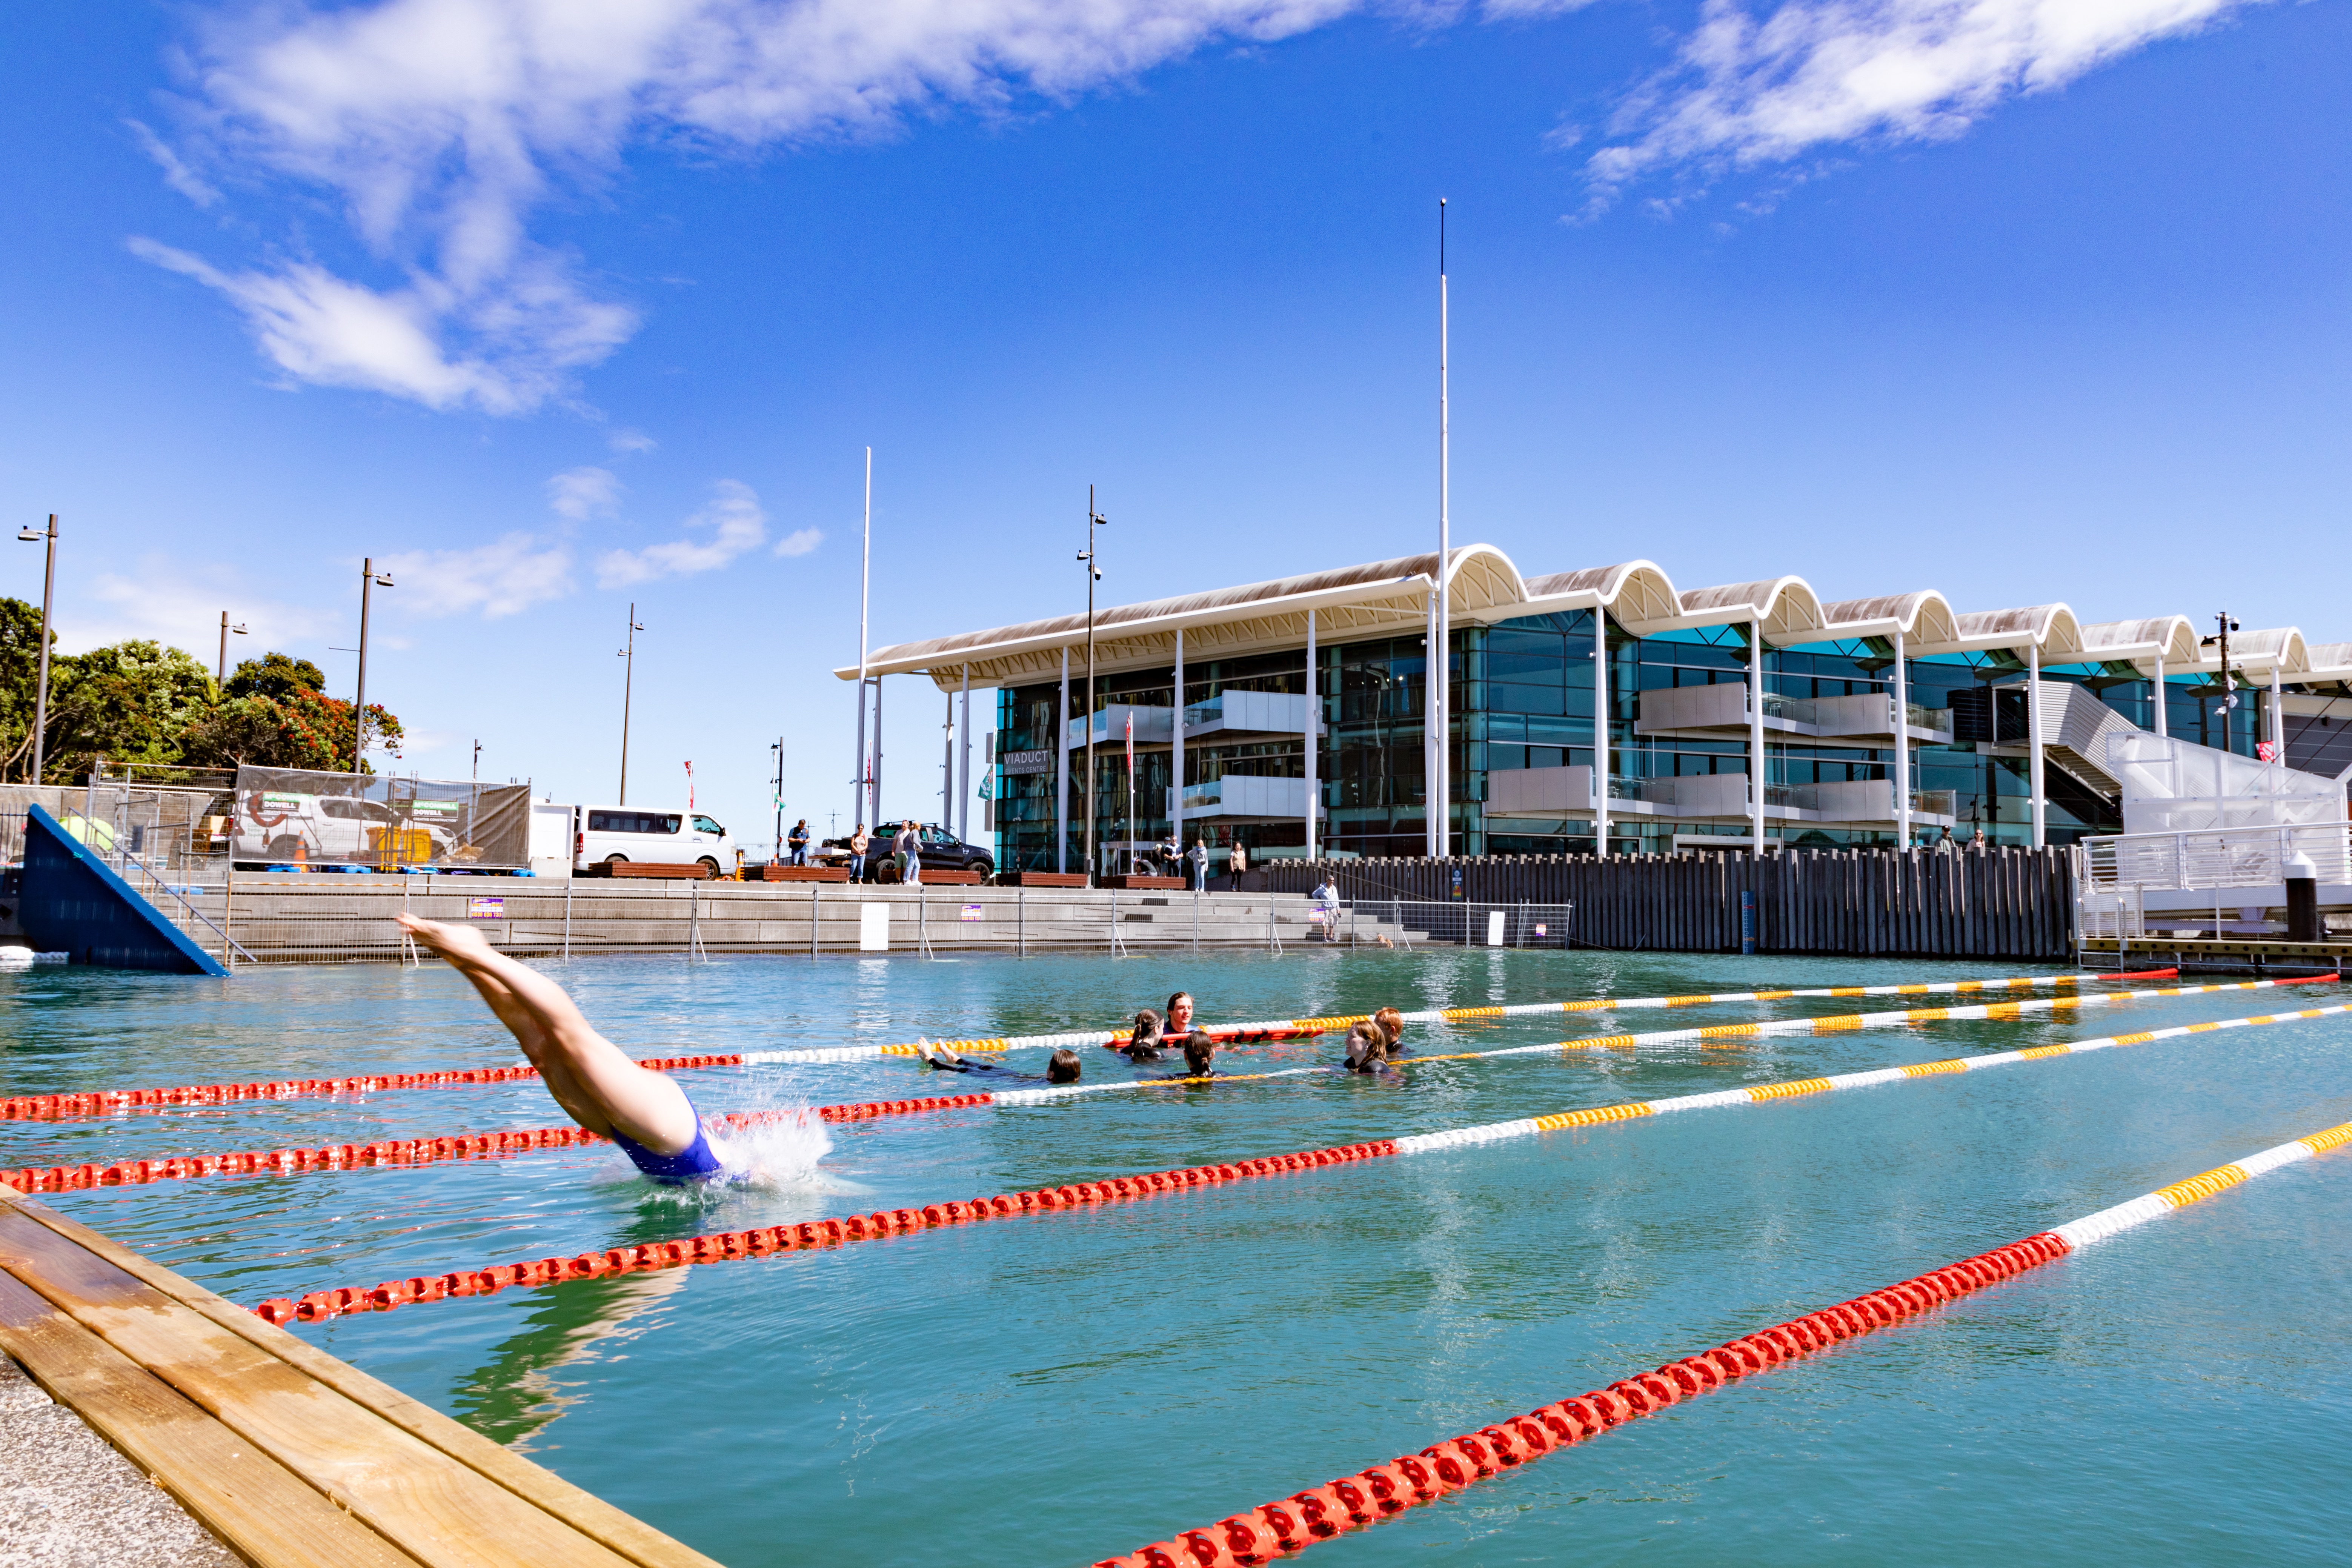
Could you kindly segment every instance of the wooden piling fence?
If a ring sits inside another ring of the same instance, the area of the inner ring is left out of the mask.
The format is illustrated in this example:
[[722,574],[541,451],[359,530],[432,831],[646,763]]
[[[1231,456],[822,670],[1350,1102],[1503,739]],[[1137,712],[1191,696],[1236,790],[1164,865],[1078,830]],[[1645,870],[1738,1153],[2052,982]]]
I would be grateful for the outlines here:
[[1759,856],[1747,851],[1636,855],[1274,861],[1261,868],[1269,890],[1303,893],[1328,876],[1346,898],[1573,905],[1575,943],[1600,949],[1738,952],[1740,893],[1755,894],[1757,950],[1761,952],[2048,960],[2073,956],[2074,871],[2071,848],[1968,848],[1952,852],[1800,848]]

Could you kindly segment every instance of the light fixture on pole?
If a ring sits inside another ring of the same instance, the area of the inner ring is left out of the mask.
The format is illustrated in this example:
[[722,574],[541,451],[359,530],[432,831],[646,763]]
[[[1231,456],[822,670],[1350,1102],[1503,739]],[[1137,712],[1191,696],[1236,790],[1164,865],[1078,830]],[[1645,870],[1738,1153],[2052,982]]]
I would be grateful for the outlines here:
[[357,689],[354,706],[355,745],[352,773],[362,772],[366,719],[365,688],[371,596],[373,587],[380,585],[389,589],[395,585],[389,573],[376,574],[371,558],[362,560],[362,606],[361,632],[357,651],[358,660]]
[[38,663],[37,707],[33,744],[32,783],[38,784],[42,780],[45,759],[46,721],[50,669],[51,621],[56,553],[58,533],[57,514],[49,514],[46,532],[27,526],[20,530],[20,542],[47,543],[42,610],[42,618]]
[[226,655],[227,637],[232,635],[247,635],[247,627],[242,624],[232,625],[225,609],[221,614],[218,663],[216,667],[216,688],[225,685]]
[[2223,694],[2221,711],[2223,751],[2231,751],[2233,741],[2233,710],[2238,703],[2235,689],[2236,683],[2230,666],[2229,635],[2240,629],[2240,624],[2230,613],[2223,611],[2215,615],[2219,635],[2220,682]]
[[625,805],[626,773],[633,680],[635,632],[646,628],[635,620],[635,608],[633,601],[629,606],[627,641],[623,650],[616,650],[617,656],[625,658],[625,690],[623,731],[621,740],[620,777],[617,804]]
[[1087,569],[1087,700],[1081,732],[1086,746],[1087,764],[1085,783],[1085,868],[1089,879],[1095,871],[1095,751],[1092,731],[1096,695],[1095,678],[1095,585],[1103,576],[1097,563],[1096,529],[1108,522],[1096,510],[1094,485],[1089,484],[1087,548],[1076,557]]
[[772,862],[781,864],[784,858],[784,836],[782,821],[783,739],[781,735],[779,741],[772,744],[771,750],[775,759],[776,772],[773,783],[774,833]]

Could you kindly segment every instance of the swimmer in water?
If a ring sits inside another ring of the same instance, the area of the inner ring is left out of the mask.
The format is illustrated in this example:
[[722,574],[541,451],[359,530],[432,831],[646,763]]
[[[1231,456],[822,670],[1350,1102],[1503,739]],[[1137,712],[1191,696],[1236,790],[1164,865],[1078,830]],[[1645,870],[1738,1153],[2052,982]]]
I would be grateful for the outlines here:
[[1163,1056],[1160,1016],[1148,1008],[1139,1012],[1134,1018],[1128,1041],[1114,1047],[1134,1062],[1160,1060]]
[[1184,1072],[1168,1075],[1171,1079],[1205,1079],[1216,1076],[1213,1066],[1216,1043],[1202,1030],[1187,1035],[1181,1043],[1186,1064]]
[[1180,1040],[1191,1035],[1193,1028],[1194,1003],[1190,992],[1178,992],[1171,996],[1168,1001],[1163,1036],[1171,1040]]
[[594,1029],[563,990],[551,980],[493,949],[478,930],[433,922],[403,912],[398,922],[416,942],[460,971],[512,1035],[559,1106],[582,1127],[614,1142],[649,1179],[669,1185],[719,1176],[724,1170],[685,1090],[668,1077],[640,1066]]
[[1388,1037],[1379,1024],[1367,1021],[1352,1026],[1347,1037],[1344,1068],[1348,1072],[1370,1075],[1390,1073]]
[[1402,1015],[1394,1006],[1384,1006],[1372,1016],[1372,1023],[1378,1026],[1384,1035],[1386,1047],[1385,1055],[1390,1060],[1407,1053],[1400,1044],[1403,1023]]
[[[925,1068],[962,1073],[1004,1071],[1003,1064],[960,1054],[944,1045],[934,1046],[919,1041],[915,1051]],[[1055,1085],[1077,1082],[1081,1075],[1080,1059],[1073,1050],[1058,1048],[1048,1060],[1047,1069],[1042,1079],[1035,1074],[1006,1072],[1006,1081],[1042,1081]]]

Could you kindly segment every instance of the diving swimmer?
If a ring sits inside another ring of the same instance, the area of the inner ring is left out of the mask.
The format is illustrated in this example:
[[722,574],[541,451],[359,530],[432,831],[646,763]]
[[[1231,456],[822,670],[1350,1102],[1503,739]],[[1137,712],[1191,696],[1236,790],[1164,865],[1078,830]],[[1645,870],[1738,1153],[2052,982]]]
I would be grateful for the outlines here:
[[415,941],[462,973],[514,1037],[559,1106],[584,1129],[613,1140],[648,1178],[667,1184],[681,1184],[721,1174],[723,1168],[684,1089],[661,1073],[641,1067],[594,1029],[562,989],[543,975],[493,949],[479,931],[426,921],[404,912],[398,922]]

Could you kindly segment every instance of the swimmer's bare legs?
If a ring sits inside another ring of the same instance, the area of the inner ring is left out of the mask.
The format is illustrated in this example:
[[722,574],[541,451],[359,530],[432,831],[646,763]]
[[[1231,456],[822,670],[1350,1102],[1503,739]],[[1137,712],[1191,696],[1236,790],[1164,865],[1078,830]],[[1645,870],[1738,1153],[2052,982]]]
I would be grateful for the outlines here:
[[693,1146],[700,1130],[685,1093],[671,1079],[639,1066],[593,1027],[561,987],[544,976],[491,948],[479,931],[432,922],[403,912],[397,920],[419,943],[446,961],[468,979],[541,1073],[553,1100],[580,1125],[603,1136],[618,1131],[657,1154],[677,1154]]

